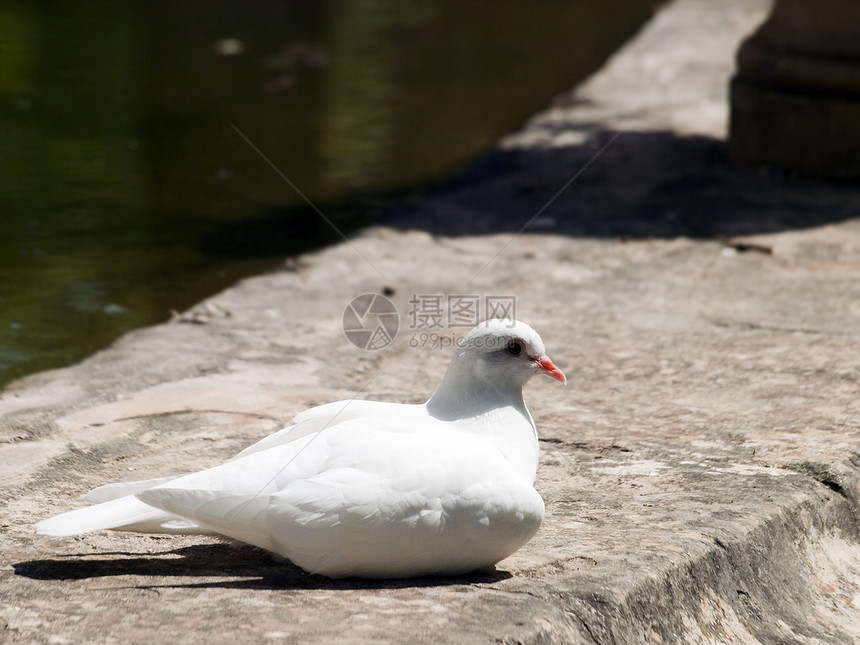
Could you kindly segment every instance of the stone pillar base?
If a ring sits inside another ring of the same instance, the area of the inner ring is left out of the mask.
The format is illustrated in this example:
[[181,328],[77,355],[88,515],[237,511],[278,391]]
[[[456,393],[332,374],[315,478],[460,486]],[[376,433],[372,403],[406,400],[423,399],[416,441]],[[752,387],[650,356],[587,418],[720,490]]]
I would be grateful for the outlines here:
[[732,157],[742,163],[791,169],[807,174],[846,179],[860,179],[860,9],[858,0],[823,0],[817,4],[804,0],[779,0],[770,17],[758,31],[742,45],[738,53],[738,70],[730,85],[731,106],[729,144]]

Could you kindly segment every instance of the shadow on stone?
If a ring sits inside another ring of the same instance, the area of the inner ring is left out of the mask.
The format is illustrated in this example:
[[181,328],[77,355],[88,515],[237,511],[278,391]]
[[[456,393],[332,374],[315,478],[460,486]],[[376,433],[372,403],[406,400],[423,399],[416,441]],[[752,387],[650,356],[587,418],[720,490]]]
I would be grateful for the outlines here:
[[491,583],[510,578],[511,574],[504,571],[480,572],[456,578],[431,577],[397,580],[330,579],[323,576],[309,574],[290,562],[260,549],[242,545],[209,544],[186,547],[157,553],[138,553],[116,552],[92,554],[67,554],[66,559],[50,559],[25,561],[12,565],[16,575],[36,580],[66,581],[117,576],[145,576],[149,578],[174,578],[227,577],[232,579],[197,581],[180,584],[138,584],[128,585],[138,588],[184,587],[189,588],[280,589],[341,589],[364,588],[369,589],[468,585],[478,583]]
[[[846,220],[860,215],[860,186],[801,178],[775,170],[756,170],[738,166],[728,159],[724,141],[702,136],[680,136],[671,132],[624,132],[595,159],[595,154],[617,133],[584,127],[581,145],[500,150],[430,192],[408,200],[389,211],[383,223],[398,229],[417,229],[448,236],[520,231],[533,217],[525,232],[563,234],[579,237],[670,238],[682,236],[705,239],[807,228]],[[582,172],[550,205],[546,206],[567,182]]]

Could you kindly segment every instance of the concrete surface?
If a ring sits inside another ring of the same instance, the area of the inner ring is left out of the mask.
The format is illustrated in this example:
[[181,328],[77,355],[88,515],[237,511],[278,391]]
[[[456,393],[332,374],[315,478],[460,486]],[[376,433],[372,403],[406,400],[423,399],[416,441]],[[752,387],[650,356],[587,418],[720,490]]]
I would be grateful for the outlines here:
[[[860,640],[860,227],[857,190],[735,170],[722,159],[726,87],[734,48],[767,12],[765,2],[677,0],[593,80],[505,141],[498,155],[439,189],[411,200],[390,214],[391,227],[368,230],[354,241],[287,262],[283,270],[241,282],[165,325],[135,332],[77,366],[31,376],[7,387],[0,398],[0,641],[12,643],[240,642],[267,643],[851,643]],[[31,522],[80,505],[79,495],[102,483],[174,473],[215,464],[312,405],[353,396],[408,402],[425,400],[442,376],[450,351],[405,328],[390,347],[366,353],[349,345],[340,329],[343,309],[354,295],[390,289],[407,328],[410,294],[516,295],[516,315],[539,329],[554,360],[569,376],[566,390],[545,379],[528,385],[527,400],[540,430],[542,453],[537,485],[547,504],[547,518],[534,540],[488,575],[463,578],[382,582],[332,581],[307,574],[263,552],[210,539],[99,533],[68,539],[35,536]],[[524,234],[464,235],[480,228],[516,231],[622,127],[620,135]]]

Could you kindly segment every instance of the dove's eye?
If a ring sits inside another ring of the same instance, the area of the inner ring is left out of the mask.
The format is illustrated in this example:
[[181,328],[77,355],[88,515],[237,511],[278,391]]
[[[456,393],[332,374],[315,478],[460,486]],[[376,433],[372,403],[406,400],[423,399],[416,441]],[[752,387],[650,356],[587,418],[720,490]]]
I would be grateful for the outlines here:
[[505,349],[507,353],[513,356],[517,356],[521,354],[524,350],[524,343],[519,339],[511,339],[508,343]]

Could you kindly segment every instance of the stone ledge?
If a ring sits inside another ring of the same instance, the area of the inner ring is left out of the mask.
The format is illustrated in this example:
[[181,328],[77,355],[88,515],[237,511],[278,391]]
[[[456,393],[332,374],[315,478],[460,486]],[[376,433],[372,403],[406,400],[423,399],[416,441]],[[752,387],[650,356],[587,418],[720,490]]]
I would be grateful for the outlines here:
[[[520,235],[482,271],[512,234],[452,238],[383,228],[368,230],[353,242],[384,273],[385,281],[347,243],[305,257],[282,271],[241,282],[169,324],[136,332],[76,366],[19,380],[0,394],[0,547],[0,622],[6,642],[319,642],[596,643],[854,642],[860,633],[860,556],[858,491],[860,308],[860,223],[841,217],[837,223],[809,228],[780,227],[737,239],[578,237],[565,232]],[[307,406],[355,395],[409,403],[424,400],[442,376],[450,349],[410,347],[408,331],[384,351],[362,352],[345,343],[340,326],[342,310],[353,296],[393,288],[395,305],[404,313],[411,293],[517,294],[517,315],[536,327],[570,380],[567,390],[545,381],[530,385],[526,396],[542,437],[538,487],[547,502],[548,517],[534,540],[488,575],[471,578],[382,582],[330,581],[309,575],[258,550],[207,539],[98,533],[71,540],[37,537],[28,528],[33,521],[79,505],[78,495],[104,482],[161,475],[214,464],[276,428]],[[765,9],[760,3],[730,3],[732,20],[719,20],[723,8],[704,0],[674,2],[606,70],[632,65],[625,55],[670,56],[652,28],[683,23],[684,42],[696,43],[699,23],[720,61]],[[507,221],[522,221],[522,203],[500,198],[498,174],[491,173],[421,199],[424,215],[477,203],[497,203]],[[709,158],[692,153],[639,165],[641,201],[693,199],[697,191],[666,188],[666,164],[710,177]],[[581,179],[610,200],[625,190],[609,165]],[[556,135],[575,131],[582,114],[571,104]],[[709,71],[708,97],[728,78]],[[848,193],[817,189],[843,207]],[[797,212],[817,212],[795,200]],[[619,106],[606,98],[607,114]]]

